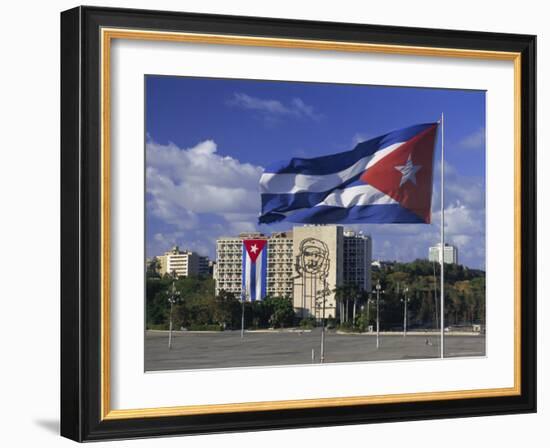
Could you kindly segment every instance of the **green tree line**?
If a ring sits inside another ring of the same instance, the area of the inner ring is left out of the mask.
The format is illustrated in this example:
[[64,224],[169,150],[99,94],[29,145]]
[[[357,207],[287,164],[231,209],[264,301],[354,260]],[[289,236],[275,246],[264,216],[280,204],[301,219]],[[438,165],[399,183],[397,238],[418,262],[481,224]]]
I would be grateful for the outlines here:
[[[168,329],[170,307],[169,298],[172,293],[172,283],[178,293],[179,301],[173,306],[173,321],[175,329],[184,328],[191,330],[216,330],[241,328],[241,321],[243,314],[243,307],[241,301],[234,294],[222,291],[215,296],[215,284],[213,279],[209,277],[191,277],[175,279],[168,275],[161,277],[148,273],[146,285],[147,306],[147,329]],[[244,319],[246,328],[253,328],[288,327],[295,324],[295,316],[291,299],[283,297],[266,297],[263,301],[244,302]]]
[[[439,305],[440,269],[439,264],[423,260],[417,260],[413,262],[389,264],[382,268],[372,267],[372,292],[365,291],[355,285],[345,285],[334,288],[337,305],[337,318],[328,325],[356,331],[365,331],[368,326],[376,324],[376,295],[374,287],[379,281],[383,292],[380,296],[380,320],[381,330],[401,330],[403,326],[404,308],[403,300],[407,299],[408,328],[437,329],[439,321]],[[152,270],[148,270],[146,278],[147,329],[167,329],[170,310],[169,298],[173,283],[180,299],[173,307],[173,320],[175,329],[203,330],[240,329],[243,309],[240,298],[223,290],[216,296],[214,280],[210,277],[192,277],[175,279],[168,275],[160,277]],[[485,324],[485,273],[480,270],[470,269],[461,265],[445,264],[445,325],[460,325]],[[300,324],[298,316],[294,312],[292,300],[286,297],[267,297],[261,301],[244,303],[244,319],[246,328],[288,327]],[[316,324],[309,319],[300,323],[304,326],[311,326]]]

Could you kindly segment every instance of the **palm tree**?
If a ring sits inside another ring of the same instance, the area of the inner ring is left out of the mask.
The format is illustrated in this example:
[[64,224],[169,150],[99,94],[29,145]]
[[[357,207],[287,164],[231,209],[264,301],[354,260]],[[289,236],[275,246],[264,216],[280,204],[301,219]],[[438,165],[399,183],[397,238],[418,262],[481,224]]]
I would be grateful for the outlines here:
[[352,321],[355,326],[357,303],[360,297],[361,290],[358,285],[354,284],[350,284],[349,286],[348,284],[348,293],[351,298],[352,298],[353,302]]
[[345,315],[344,310],[345,312],[345,306],[344,301],[346,301],[347,293],[347,288],[346,284],[341,286],[336,286],[333,291],[335,294],[335,299],[339,307],[339,313],[340,324],[344,323],[345,321]]
[[[367,302],[369,293],[364,289],[361,287],[356,287],[355,296],[355,300],[361,309],[362,305]],[[354,321],[355,323],[356,311],[356,305],[354,305]]]

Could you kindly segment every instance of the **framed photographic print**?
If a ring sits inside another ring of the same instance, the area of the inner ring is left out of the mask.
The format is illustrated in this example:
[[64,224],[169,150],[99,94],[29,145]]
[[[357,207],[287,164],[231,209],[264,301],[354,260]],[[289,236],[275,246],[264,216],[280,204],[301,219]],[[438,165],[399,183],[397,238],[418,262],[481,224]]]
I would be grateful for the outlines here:
[[536,321],[535,36],[87,7],[80,7],[61,13],[62,322],[61,435],[79,441],[531,412],[536,412]]

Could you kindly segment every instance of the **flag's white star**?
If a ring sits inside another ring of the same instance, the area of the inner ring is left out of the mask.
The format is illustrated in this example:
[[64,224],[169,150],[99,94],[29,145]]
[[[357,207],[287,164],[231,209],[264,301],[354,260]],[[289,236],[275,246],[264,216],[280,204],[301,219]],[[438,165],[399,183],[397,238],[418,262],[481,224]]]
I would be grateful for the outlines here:
[[250,249],[253,254],[257,254],[256,253],[258,250],[258,248],[256,244],[255,244],[251,246],[251,249]]
[[406,164],[401,166],[395,166],[395,169],[402,173],[402,177],[400,183],[400,187],[408,181],[411,181],[416,186],[416,173],[423,167],[419,165],[413,165],[411,154],[409,154]]

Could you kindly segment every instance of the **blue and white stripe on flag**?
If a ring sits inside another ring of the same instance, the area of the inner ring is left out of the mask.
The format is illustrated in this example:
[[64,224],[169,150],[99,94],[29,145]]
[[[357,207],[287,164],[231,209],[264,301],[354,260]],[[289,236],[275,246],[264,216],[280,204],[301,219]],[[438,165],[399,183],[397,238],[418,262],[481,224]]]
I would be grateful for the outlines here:
[[318,224],[331,223],[429,223],[430,217],[434,145],[437,123],[425,123],[401,129],[358,144],[353,150],[315,158],[295,158],[269,166],[261,176],[260,185],[262,211],[259,223],[270,223],[285,220],[293,222]]
[[267,295],[266,287],[267,283],[267,240],[263,239],[250,239],[243,240],[242,253],[242,287],[243,295],[242,300],[250,301],[261,300]]

